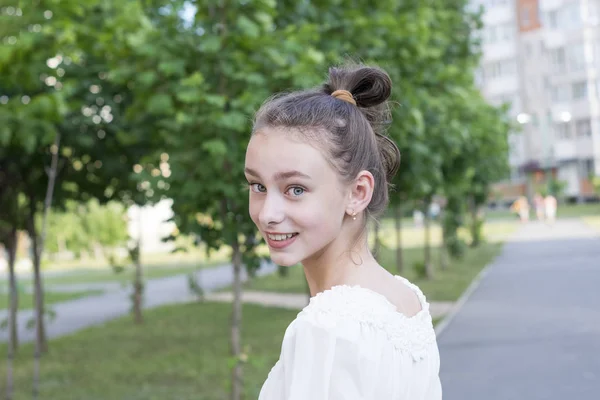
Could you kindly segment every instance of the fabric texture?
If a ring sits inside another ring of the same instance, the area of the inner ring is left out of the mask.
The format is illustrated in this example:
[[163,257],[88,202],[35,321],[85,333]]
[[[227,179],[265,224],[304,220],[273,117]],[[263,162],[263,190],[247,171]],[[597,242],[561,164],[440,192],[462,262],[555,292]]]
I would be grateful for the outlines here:
[[284,336],[280,357],[270,372],[259,395],[260,400],[441,400],[442,392],[439,376],[440,358],[428,303],[421,290],[404,278],[395,276],[417,294],[422,308],[420,312],[410,318],[402,314],[381,294],[359,286],[336,286],[311,298],[309,303],[288,327]]

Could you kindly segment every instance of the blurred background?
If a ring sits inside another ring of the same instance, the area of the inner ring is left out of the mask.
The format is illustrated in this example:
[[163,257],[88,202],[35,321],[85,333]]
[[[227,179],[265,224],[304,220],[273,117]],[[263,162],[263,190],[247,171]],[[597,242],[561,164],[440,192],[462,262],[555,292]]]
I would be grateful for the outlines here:
[[0,399],[254,399],[277,358],[286,327],[310,300],[301,265],[283,269],[269,261],[268,251],[248,215],[248,195],[242,166],[255,112],[272,93],[313,87],[326,80],[328,67],[350,61],[382,66],[393,79],[391,136],[403,154],[386,215],[369,224],[369,244],[382,266],[417,283],[429,300],[442,358],[441,376],[446,399],[596,399],[600,390],[600,341],[600,270],[600,89],[598,85],[600,0],[385,0],[379,1],[169,0],[0,0],[0,358]]

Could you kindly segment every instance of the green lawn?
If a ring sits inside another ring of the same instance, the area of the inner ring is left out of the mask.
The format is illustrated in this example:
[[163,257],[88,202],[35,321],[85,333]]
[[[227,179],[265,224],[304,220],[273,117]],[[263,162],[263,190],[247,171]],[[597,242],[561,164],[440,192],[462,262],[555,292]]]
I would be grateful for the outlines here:
[[[225,400],[229,398],[229,324],[231,304],[193,303],[159,308],[145,313],[146,321],[142,326],[135,326],[129,316],[50,342],[50,353],[42,359],[40,400],[163,400],[167,399],[188,400]],[[248,347],[249,361],[244,368],[245,380],[244,391],[245,399],[256,399],[267,374],[278,358],[286,326],[298,315],[296,311],[250,305],[244,305],[243,344]],[[20,348],[16,363],[16,400],[31,399],[32,365],[32,345],[25,345]],[[4,393],[6,362],[0,362],[0,392]],[[6,346],[0,344],[0,359],[6,360]]]
[[[68,293],[46,292],[44,294],[45,304],[47,305],[80,298],[103,293],[100,291],[85,291],[83,292]],[[33,293],[19,293],[19,310],[34,309],[33,300]],[[4,292],[0,292],[0,309],[9,309],[9,304],[8,293]]]
[[[582,204],[559,204],[557,211],[557,218],[572,218],[589,216],[600,215],[600,203],[586,203]],[[486,210],[486,218],[491,219],[516,219],[516,215],[505,209],[500,210]],[[535,218],[535,210],[530,213],[531,218]]]
[[[404,250],[405,270],[401,275],[419,286],[430,301],[456,301],[463,292],[482,269],[494,259],[500,252],[502,245],[497,243],[486,243],[475,249],[469,249],[463,259],[452,261],[450,266],[446,271],[436,268],[434,279],[428,280],[417,277],[413,267],[414,263],[423,260],[423,248],[412,248]],[[246,284],[245,289],[252,290],[292,293],[307,293],[306,284],[303,271],[301,266],[295,266],[290,268],[288,276],[282,277],[276,274],[256,278]],[[381,253],[379,259],[382,265],[395,274],[395,250],[384,249]],[[439,258],[438,250],[434,249],[432,255],[437,268]]]
[[[441,242],[441,228],[437,225],[433,225],[431,229],[432,257],[435,268],[435,274],[434,279],[428,280],[418,277],[414,268],[415,263],[424,261],[424,229],[408,225],[402,227],[402,243],[403,247],[404,271],[400,274],[419,286],[423,291],[430,301],[456,301],[478,273],[500,253],[501,245],[520,225],[515,221],[497,221],[484,224],[483,231],[486,242],[476,249],[468,249],[464,258],[457,260],[452,260],[449,268],[445,271],[439,268],[440,262],[438,246]],[[246,283],[245,288],[249,290],[259,290],[290,293],[306,293],[307,289],[303,271],[301,266],[290,267],[288,276],[282,277],[277,274],[256,278]],[[381,264],[391,272],[396,273],[396,232],[393,219],[384,219],[381,225],[380,236],[383,246],[378,258]],[[470,243],[470,235],[467,229],[462,228],[458,234]]]
[[[129,267],[121,273],[115,273],[109,266],[102,268],[85,268],[77,269],[61,272],[60,275],[47,274],[44,278],[44,284],[55,284],[92,283],[111,282],[127,282],[132,280],[134,272],[133,267]],[[143,269],[143,275],[145,279],[150,279],[189,273],[198,269],[212,267],[222,263],[215,261],[199,264],[194,263],[171,265],[146,265]],[[32,280],[21,278],[21,282],[29,282]]]
[[[494,243],[503,242],[519,227],[518,220],[512,221],[495,221],[485,223],[483,227],[483,234],[487,241]],[[402,226],[401,241],[403,248],[422,247],[424,243],[425,232],[423,227],[415,227],[413,223]],[[393,219],[384,219],[381,223],[380,233],[379,236],[382,243],[386,246],[391,248],[396,246],[397,241],[396,236],[396,231]],[[440,225],[436,223],[432,223],[430,230],[431,244],[438,247],[441,244],[442,232]],[[468,242],[471,240],[469,230],[463,227],[459,229],[459,236]],[[370,237],[371,245],[373,241],[373,236],[371,233]]]
[[590,226],[600,232],[600,215],[596,216],[591,216],[582,218],[583,221]]

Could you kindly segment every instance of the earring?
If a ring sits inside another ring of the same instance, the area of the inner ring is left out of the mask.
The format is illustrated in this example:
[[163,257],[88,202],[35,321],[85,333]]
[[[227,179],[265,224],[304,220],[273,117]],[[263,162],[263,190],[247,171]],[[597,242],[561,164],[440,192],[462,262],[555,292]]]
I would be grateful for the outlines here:
[[356,216],[357,214],[358,213],[354,212],[352,214],[352,219],[355,220],[356,220]]

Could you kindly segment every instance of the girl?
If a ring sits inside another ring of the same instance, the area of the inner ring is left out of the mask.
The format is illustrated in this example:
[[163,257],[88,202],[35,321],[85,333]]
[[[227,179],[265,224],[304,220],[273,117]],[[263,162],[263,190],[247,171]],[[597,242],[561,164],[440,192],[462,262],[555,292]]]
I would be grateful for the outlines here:
[[261,390],[259,400],[441,400],[441,387],[439,377],[439,355],[428,304],[422,292],[404,278],[392,275],[375,260],[367,245],[367,222],[383,213],[388,201],[388,183],[399,167],[400,155],[397,146],[382,133],[389,120],[386,104],[392,84],[388,75],[380,69],[361,66],[330,69],[329,80],[322,88],[279,96],[267,101],[257,113],[246,156],[245,171],[250,187],[250,215],[268,245],[272,261],[282,267],[302,263],[312,298],[285,332],[279,361],[275,364]]

